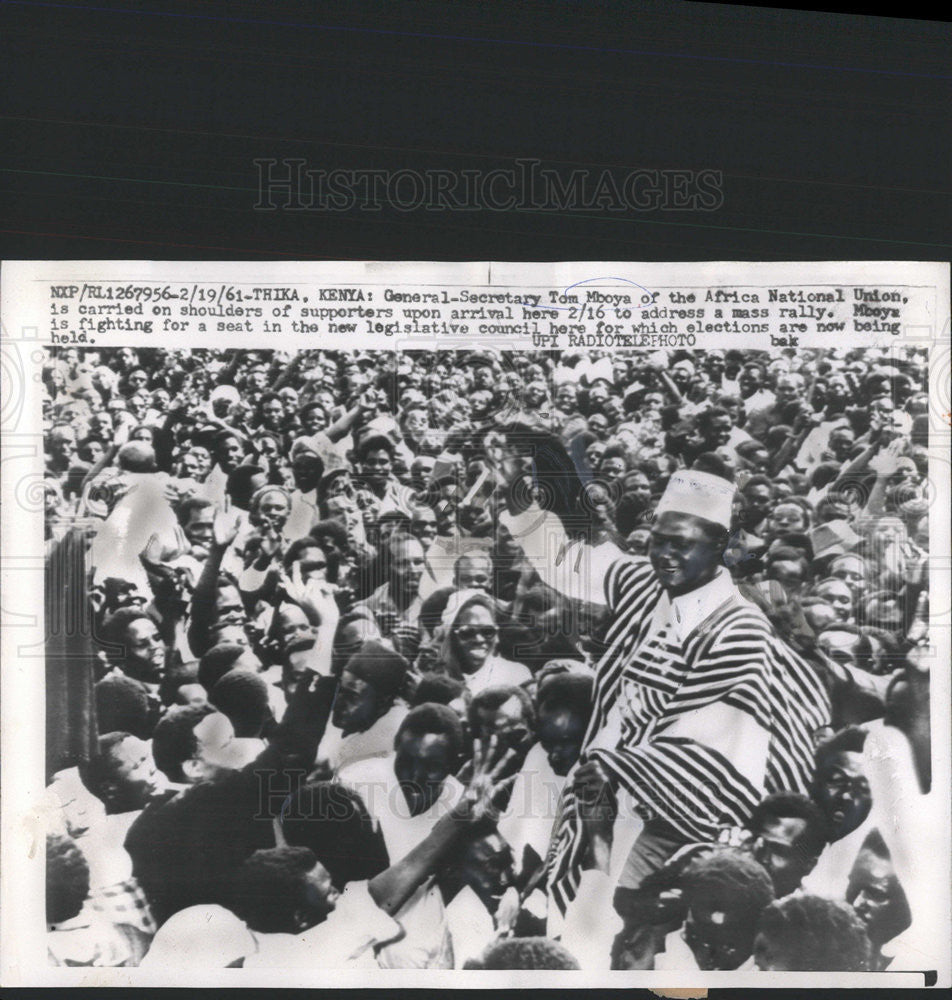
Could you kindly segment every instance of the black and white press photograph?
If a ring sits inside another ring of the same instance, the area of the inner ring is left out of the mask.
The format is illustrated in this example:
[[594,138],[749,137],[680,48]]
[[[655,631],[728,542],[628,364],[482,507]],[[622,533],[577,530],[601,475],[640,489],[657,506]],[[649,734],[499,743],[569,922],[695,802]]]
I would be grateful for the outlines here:
[[322,350],[166,348],[154,339],[136,347],[48,347],[42,361],[46,650],[46,951],[53,966],[301,969],[614,970],[875,972],[923,968],[918,936],[930,934],[915,855],[916,805],[931,792],[929,620],[929,356],[925,347],[660,350]]

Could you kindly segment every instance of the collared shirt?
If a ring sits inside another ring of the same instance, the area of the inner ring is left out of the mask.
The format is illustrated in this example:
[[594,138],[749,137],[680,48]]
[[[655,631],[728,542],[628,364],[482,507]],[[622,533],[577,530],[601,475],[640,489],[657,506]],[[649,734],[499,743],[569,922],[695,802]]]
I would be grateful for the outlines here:
[[360,794],[375,825],[382,831],[391,863],[399,861],[426,838],[439,818],[447,814],[460,800],[464,790],[462,784],[452,775],[445,779],[440,796],[424,813],[410,817],[408,806],[394,771],[395,753],[391,751],[386,757],[369,758],[342,769],[338,780]]
[[389,582],[378,587],[368,598],[354,605],[354,610],[365,609],[372,612],[383,637],[389,637],[399,624],[417,626],[423,601],[417,593],[412,602],[402,611],[398,609],[391,596],[391,591]]
[[498,831],[510,845],[517,862],[521,861],[526,846],[531,846],[540,859],[544,859],[547,853],[562,791],[568,777],[556,775],[552,769],[545,750],[540,743],[536,743],[528,752],[523,766],[517,774],[507,806],[503,811],[497,824]]
[[344,768],[369,758],[388,756],[392,753],[397,732],[409,710],[404,703],[396,703],[365,731],[354,733],[344,736],[336,726],[330,726],[319,750],[319,757],[326,757],[332,769],[335,773]]
[[295,488],[291,493],[291,505],[289,514],[282,533],[287,538],[294,540],[306,536],[314,525],[320,518],[315,490],[304,492]]
[[[374,823],[382,831],[391,864],[401,860],[427,837],[439,818],[446,815],[460,800],[465,789],[454,776],[448,776],[436,801],[423,813],[412,817],[394,771],[395,753],[387,756],[367,759],[342,770],[339,780],[360,795]],[[449,933],[440,892],[431,879],[421,885],[395,916],[406,933],[403,939],[382,949],[377,956],[379,966],[386,968],[450,968],[452,960]]]
[[481,667],[473,673],[465,676],[464,680],[469,691],[475,695],[490,687],[499,686],[519,686],[532,679],[532,672],[524,665],[497,655],[491,655]]
[[479,957],[486,946],[494,939],[496,931],[493,917],[471,887],[466,884],[445,907],[445,917],[452,942],[454,969],[461,969],[467,960]]
[[97,913],[87,901],[82,911],[74,917],[49,928],[47,939],[48,956],[50,964],[58,966],[76,966],[109,967],[130,966],[138,963],[137,949],[117,926]]
[[378,968],[373,947],[396,937],[401,933],[400,924],[379,908],[370,895],[367,881],[347,883],[335,908],[324,921],[298,934],[268,934],[253,932],[257,950],[245,958],[243,966],[249,968],[316,969],[359,968]]

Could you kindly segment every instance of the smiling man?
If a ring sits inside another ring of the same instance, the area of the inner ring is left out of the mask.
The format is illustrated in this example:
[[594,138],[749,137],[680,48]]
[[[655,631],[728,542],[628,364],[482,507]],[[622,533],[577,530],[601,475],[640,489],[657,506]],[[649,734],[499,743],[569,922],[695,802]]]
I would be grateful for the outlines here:
[[[818,676],[779,640],[763,613],[741,597],[723,561],[732,515],[734,484],[706,472],[686,470],[673,474],[656,509],[647,559],[598,557],[594,550],[582,551],[574,574],[548,572],[544,552],[551,549],[552,518],[531,512],[544,545],[526,553],[542,577],[571,596],[607,607],[612,619],[604,640],[606,651],[598,665],[593,710],[579,763],[566,790],[549,871],[550,919],[573,898],[590,852],[577,803],[607,799],[631,830],[631,809],[644,821],[618,882],[619,892],[636,889],[646,875],[658,869],[682,844],[711,837],[726,816],[743,825],[764,795],[782,790],[807,791],[812,771],[811,732],[829,720],[830,704]],[[534,530],[511,515],[509,529],[528,542]]]

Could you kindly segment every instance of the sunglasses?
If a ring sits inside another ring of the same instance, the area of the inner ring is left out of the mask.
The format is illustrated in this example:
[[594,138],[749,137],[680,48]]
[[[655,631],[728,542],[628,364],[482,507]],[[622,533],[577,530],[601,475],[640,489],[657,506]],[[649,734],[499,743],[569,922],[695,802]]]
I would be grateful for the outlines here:
[[490,640],[496,636],[497,630],[496,626],[492,625],[486,625],[484,626],[461,626],[455,630],[455,634],[464,641],[473,639],[478,637],[486,640]]

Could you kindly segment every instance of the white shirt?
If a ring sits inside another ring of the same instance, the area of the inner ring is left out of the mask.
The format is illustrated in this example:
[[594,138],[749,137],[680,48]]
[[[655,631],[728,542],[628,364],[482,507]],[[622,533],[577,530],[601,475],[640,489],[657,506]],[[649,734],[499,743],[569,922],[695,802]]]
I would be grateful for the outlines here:
[[[386,756],[370,758],[344,768],[339,775],[340,781],[358,793],[363,800],[374,823],[382,832],[391,865],[401,860],[428,836],[436,822],[459,802],[465,788],[453,775],[446,778],[439,796],[429,809],[416,816],[410,816],[408,806],[394,772],[395,753]],[[440,892],[431,880],[423,884],[395,916],[406,933],[402,940],[382,949],[378,955],[378,965],[387,968],[451,968],[450,939]]]
[[613,892],[616,882],[610,875],[594,869],[583,871],[576,895],[567,908],[561,934],[561,943],[578,961],[581,968],[586,971],[605,971],[610,969],[612,945],[617,934],[622,930],[623,921],[613,908]]
[[399,703],[394,705],[365,731],[344,736],[336,726],[329,725],[318,754],[319,758],[325,757],[335,773],[346,767],[369,758],[387,756],[392,753],[397,732],[409,710],[406,705]]
[[508,805],[497,823],[498,832],[511,846],[517,863],[521,862],[526,846],[531,846],[542,860],[546,858],[561,795],[567,778],[555,774],[550,765],[545,751],[541,744],[537,743],[529,750],[522,768],[516,777]]
[[532,679],[531,671],[524,665],[504,658],[497,655],[491,655],[481,667],[473,673],[464,677],[467,688],[474,695],[490,687],[501,686],[518,686]]
[[844,901],[847,892],[849,875],[862,845],[868,835],[876,826],[871,814],[858,828],[839,840],[827,845],[821,854],[816,866],[810,874],[803,879],[802,886],[804,892],[830,899]]
[[461,969],[467,960],[479,957],[487,945],[494,939],[496,931],[493,917],[471,887],[467,885],[445,906],[445,917],[452,941],[453,957],[453,968]]
[[[354,968],[378,968],[373,947],[396,937],[402,932],[399,923],[378,907],[370,895],[367,881],[348,883],[333,910],[324,921],[298,934],[254,934],[257,950],[245,958],[244,968],[321,969]],[[326,984],[315,982],[314,986]]]
[[341,783],[351,788],[361,796],[375,825],[382,832],[391,864],[402,859],[428,836],[436,822],[460,801],[464,790],[462,785],[453,775],[446,778],[440,795],[430,808],[416,816],[409,816],[409,808],[394,772],[395,753],[391,752],[385,757],[372,757],[341,769],[339,777]]

